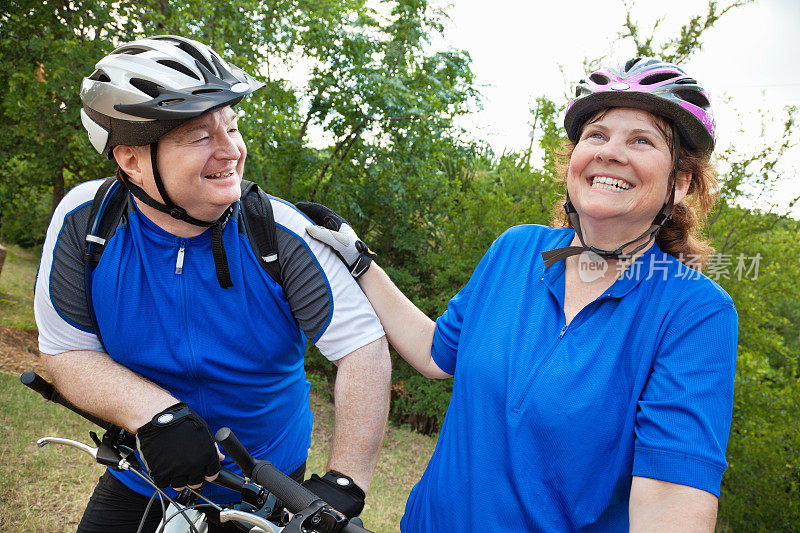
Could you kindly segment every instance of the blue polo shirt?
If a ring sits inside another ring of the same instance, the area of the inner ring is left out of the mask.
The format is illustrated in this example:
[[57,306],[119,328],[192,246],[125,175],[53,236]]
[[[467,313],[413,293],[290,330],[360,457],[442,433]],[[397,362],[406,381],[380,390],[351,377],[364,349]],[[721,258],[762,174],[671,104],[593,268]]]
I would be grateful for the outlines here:
[[424,474],[409,496],[401,527],[404,532],[456,531],[628,531],[628,499],[633,475],[695,487],[719,495],[732,412],[738,317],[730,297],[715,283],[652,245],[609,289],[566,324],[564,311],[565,261],[545,269],[540,252],[569,244],[574,230],[527,225],[511,228],[494,242],[463,289],[449,302],[447,310],[437,321],[431,354],[439,367],[454,375],[453,393],[436,448]]

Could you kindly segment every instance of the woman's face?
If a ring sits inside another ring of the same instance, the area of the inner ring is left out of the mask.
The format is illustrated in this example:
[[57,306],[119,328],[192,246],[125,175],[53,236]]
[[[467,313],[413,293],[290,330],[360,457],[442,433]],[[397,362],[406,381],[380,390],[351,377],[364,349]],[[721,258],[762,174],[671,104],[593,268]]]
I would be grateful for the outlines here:
[[[590,235],[594,229],[606,234],[610,232],[622,239],[631,240],[644,232],[667,200],[671,191],[668,184],[673,162],[669,143],[656,124],[656,117],[647,111],[630,108],[612,108],[585,126],[569,161],[567,184],[570,197],[580,217],[583,230]],[[674,202],[681,202],[689,186],[689,175],[682,173],[678,178]]]

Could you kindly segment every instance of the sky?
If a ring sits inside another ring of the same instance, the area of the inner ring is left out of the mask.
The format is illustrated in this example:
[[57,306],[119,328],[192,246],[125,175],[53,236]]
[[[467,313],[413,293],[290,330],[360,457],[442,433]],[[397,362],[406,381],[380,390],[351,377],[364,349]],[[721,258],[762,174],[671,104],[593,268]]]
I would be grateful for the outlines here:
[[[467,117],[461,124],[475,136],[488,142],[498,154],[505,149],[520,150],[530,143],[530,109],[538,96],[544,95],[562,104],[577,80],[583,77],[582,60],[609,54],[611,64],[621,63],[633,56],[635,51],[631,40],[620,41],[617,37],[625,20],[625,11],[621,0],[574,0],[555,2],[523,0],[451,0],[452,6],[446,10],[449,18],[442,41],[433,45],[467,50],[472,58],[472,67],[483,95],[482,110]],[[800,0],[758,0],[754,3],[731,10],[704,34],[702,49],[682,66],[690,75],[699,79],[709,93],[717,122],[717,150],[733,149],[746,155],[778,143],[787,105],[800,105]],[[664,17],[656,32],[655,44],[677,34],[691,16],[705,14],[706,3],[695,0],[670,0],[666,2],[639,0],[632,12],[646,36],[657,18]],[[790,150],[779,170],[784,177],[769,201],[785,207],[789,198],[800,196],[800,148]],[[794,218],[800,218],[799,202],[792,211]],[[761,109],[767,120],[766,127],[762,127]]]

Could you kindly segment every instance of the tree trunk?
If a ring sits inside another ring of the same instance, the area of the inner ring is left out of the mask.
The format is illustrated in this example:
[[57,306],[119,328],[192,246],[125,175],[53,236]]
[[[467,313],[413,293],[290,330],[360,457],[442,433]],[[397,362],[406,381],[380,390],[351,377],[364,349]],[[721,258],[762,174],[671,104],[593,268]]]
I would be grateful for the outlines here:
[[56,208],[64,196],[65,183],[64,178],[64,166],[63,161],[58,170],[54,176],[53,182],[52,205],[50,214],[51,218]]
[[0,245],[0,272],[1,274],[2,270],[7,251],[5,247],[1,244]]

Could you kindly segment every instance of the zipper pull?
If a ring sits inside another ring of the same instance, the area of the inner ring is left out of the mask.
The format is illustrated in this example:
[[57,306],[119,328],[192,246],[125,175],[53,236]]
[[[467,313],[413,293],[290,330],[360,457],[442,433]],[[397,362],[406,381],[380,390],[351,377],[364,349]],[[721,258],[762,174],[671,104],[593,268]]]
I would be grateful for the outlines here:
[[559,339],[563,338],[563,337],[567,331],[568,327],[568,325],[565,325],[562,329],[559,334]]
[[180,249],[179,247],[177,258],[175,272],[176,275],[180,275],[183,269],[184,255],[185,243],[181,241]]

